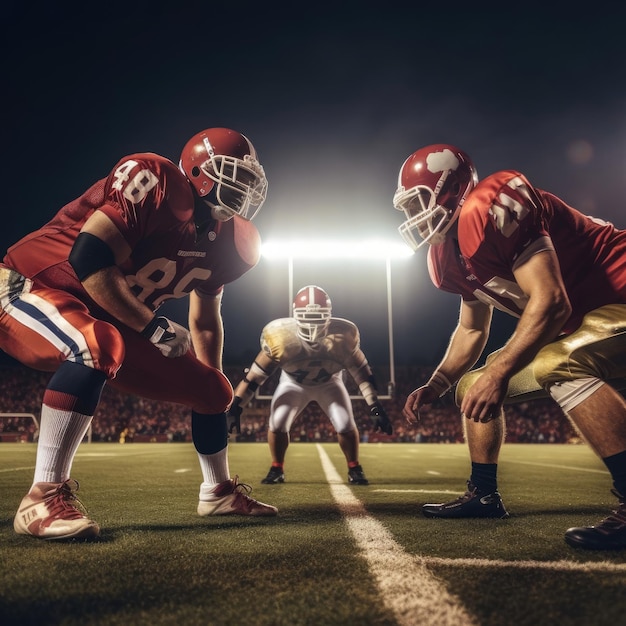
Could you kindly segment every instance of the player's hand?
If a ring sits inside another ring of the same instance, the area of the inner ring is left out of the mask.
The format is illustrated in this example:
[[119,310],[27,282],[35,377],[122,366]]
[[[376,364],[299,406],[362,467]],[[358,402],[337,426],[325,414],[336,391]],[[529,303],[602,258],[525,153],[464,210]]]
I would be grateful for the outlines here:
[[439,397],[436,391],[432,387],[425,385],[410,393],[404,405],[402,413],[409,424],[417,423],[420,419],[419,409],[423,406],[433,403]]
[[243,410],[240,404],[241,398],[235,396],[234,400],[232,404],[227,413],[227,424],[228,432],[232,434],[235,429],[237,434],[241,434],[241,429],[240,418]]
[[184,327],[170,320],[163,316],[155,316],[151,322],[147,325],[141,333],[145,337],[159,349],[166,357],[173,358],[180,357],[188,351],[191,345],[191,339],[189,331]]
[[388,435],[391,435],[393,431],[392,425],[387,415],[385,410],[381,404],[378,402],[370,406],[370,413],[372,417],[373,427],[374,433],[379,431]]
[[508,389],[508,379],[503,377],[496,376],[487,371],[478,378],[465,394],[460,408],[465,417],[476,422],[486,423],[498,418],[501,415],[503,403]]

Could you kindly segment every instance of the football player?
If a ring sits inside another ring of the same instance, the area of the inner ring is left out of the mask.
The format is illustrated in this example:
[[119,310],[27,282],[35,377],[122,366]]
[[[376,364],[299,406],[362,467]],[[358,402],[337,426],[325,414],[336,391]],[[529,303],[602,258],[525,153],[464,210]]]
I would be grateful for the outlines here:
[[[222,372],[223,324],[220,309],[224,285],[238,278],[258,263],[260,236],[250,221],[266,199],[267,180],[252,143],[243,134],[226,128],[211,128],[196,134],[184,145],[178,165],[154,153],[139,153],[123,157],[108,174],[63,208],[46,225],[17,242],[8,250],[0,270],[0,347],[26,366],[53,373],[43,395],[41,422],[33,484],[19,506],[13,525],[17,533],[44,539],[93,538],[99,534],[99,525],[86,514],[76,496],[78,484],[70,475],[75,454],[90,425],[105,382],[124,392],[189,406],[192,417],[192,434],[203,476],[197,509],[198,515],[276,515],[277,509],[248,497],[249,487],[229,475],[226,411],[232,400],[232,386]],[[162,302],[189,296],[189,329],[157,313]]]
[[273,320],[264,327],[260,338],[261,350],[235,390],[235,397],[229,412],[229,431],[240,430],[240,415],[258,388],[276,371],[280,369],[280,379],[271,400],[268,439],[272,460],[270,470],[261,483],[272,484],[285,482],[284,463],[290,440],[290,430],[296,418],[310,402],[316,402],[328,417],[338,435],[338,442],[347,462],[349,484],[367,485],[368,481],[359,462],[359,432],[355,422],[351,400],[343,379],[344,369],[350,373],[369,407],[375,431],[392,434],[392,426],[384,409],[379,401],[372,371],[360,346],[359,330],[353,322],[332,316],[331,300],[323,289],[312,284],[299,290],[293,301],[293,317]]
[[[571,546],[593,549],[626,548],[626,401],[609,382],[626,377],[626,231],[616,229],[612,224],[582,214],[555,195],[534,187],[518,170],[499,171],[479,181],[475,167],[467,154],[452,145],[438,144],[421,148],[407,158],[400,170],[393,206],[404,212],[406,219],[399,229],[406,242],[415,249],[428,243],[428,269],[436,287],[460,295],[460,316],[446,352],[427,384],[411,392],[402,411],[409,422],[417,421],[420,409],[447,392],[458,381],[457,401],[463,414],[472,465],[466,493],[452,502],[423,505],[423,514],[431,518],[484,517],[504,518],[508,516],[497,488],[497,463],[505,432],[503,402],[534,398],[547,392],[558,404],[609,470],[618,504],[615,511],[595,526],[569,528],[564,537]],[[468,373],[480,357],[488,339],[494,307],[519,318],[513,336],[477,370]]]

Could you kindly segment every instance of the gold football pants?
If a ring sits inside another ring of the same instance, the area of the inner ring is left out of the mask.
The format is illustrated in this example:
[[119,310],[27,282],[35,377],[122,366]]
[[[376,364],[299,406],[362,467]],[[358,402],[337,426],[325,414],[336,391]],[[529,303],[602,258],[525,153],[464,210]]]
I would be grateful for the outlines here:
[[[532,362],[512,377],[510,381],[505,404],[512,404],[551,396],[546,390],[554,383],[585,378],[598,378],[607,382],[619,389],[626,387],[626,304],[611,304],[592,311],[585,316],[580,327],[572,333],[548,344],[541,349]],[[484,366],[467,372],[458,383],[455,394],[456,404],[460,406],[465,393],[482,374],[490,361],[497,355],[497,351],[488,356]]]

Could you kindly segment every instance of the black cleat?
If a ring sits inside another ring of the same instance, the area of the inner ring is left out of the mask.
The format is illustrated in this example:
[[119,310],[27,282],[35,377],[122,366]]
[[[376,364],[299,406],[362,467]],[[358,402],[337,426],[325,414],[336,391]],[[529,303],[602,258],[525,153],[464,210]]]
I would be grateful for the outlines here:
[[261,483],[266,484],[273,484],[284,483],[285,477],[282,469],[278,467],[272,466],[269,471],[266,477],[262,479]]
[[575,527],[568,529],[565,533],[565,540],[571,547],[595,550],[615,550],[626,549],[626,499],[613,489],[612,491],[619,499],[619,507],[610,515],[595,526],[585,527]]
[[502,499],[498,491],[487,494],[481,493],[471,481],[467,481],[467,491],[460,497],[450,502],[439,504],[423,504],[422,511],[425,517],[447,518],[497,518],[504,519],[509,517],[509,513],[506,510],[503,504]]
[[364,485],[369,485],[369,483],[360,464],[352,468],[349,468],[348,473],[348,479],[349,483],[353,484]]

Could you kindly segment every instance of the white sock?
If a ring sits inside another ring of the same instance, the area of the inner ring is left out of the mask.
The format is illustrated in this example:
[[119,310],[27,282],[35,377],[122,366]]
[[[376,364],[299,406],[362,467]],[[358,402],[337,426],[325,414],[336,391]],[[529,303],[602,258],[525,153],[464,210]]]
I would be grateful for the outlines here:
[[41,420],[33,484],[40,482],[60,483],[69,479],[73,461],[78,448],[88,429],[93,417],[74,412],[53,409],[42,404]]
[[228,447],[227,447],[216,453],[208,455],[198,453],[198,457],[203,477],[203,483],[201,484],[199,498],[200,500],[207,501],[214,499],[213,489],[220,483],[230,480],[230,476],[228,458]]

